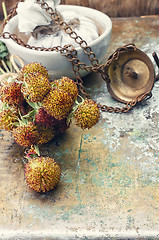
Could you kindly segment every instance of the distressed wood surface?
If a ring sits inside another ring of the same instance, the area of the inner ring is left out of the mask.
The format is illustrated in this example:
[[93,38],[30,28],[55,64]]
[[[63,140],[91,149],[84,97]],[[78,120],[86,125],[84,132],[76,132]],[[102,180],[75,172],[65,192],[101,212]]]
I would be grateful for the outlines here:
[[[0,138],[0,169],[1,175],[0,188],[1,192],[0,201],[0,239],[16,240],[21,239],[40,240],[45,239],[49,240],[62,239],[66,240],[81,239],[86,239],[103,240],[111,237],[118,238],[155,238],[159,238],[159,149],[159,82],[156,82],[152,92],[152,98],[138,106],[132,111],[126,114],[122,114],[102,113],[100,121],[95,127],[87,131],[83,131],[72,124],[65,134],[59,138],[47,144],[40,149],[43,155],[48,155],[55,158],[60,165],[62,170],[62,176],[59,184],[55,190],[45,194],[38,194],[28,188],[25,182],[23,168],[23,149],[15,144],[10,135],[4,131],[1,131]],[[159,52],[159,40],[158,36],[159,24],[159,17],[147,18],[112,19],[113,23],[112,40],[106,58],[111,54],[120,46],[128,43],[133,42],[151,57],[153,51]],[[116,106],[124,106],[111,98],[107,91],[106,85],[98,74],[91,74],[84,79],[87,90],[94,100],[105,104]]]
[[[131,0],[133,1],[127,0],[103,0],[105,1],[97,0],[61,0],[61,4],[69,4],[86,6],[97,9],[107,14],[111,17],[128,17],[133,16],[150,15],[154,15],[159,14],[159,0]],[[2,1],[5,1],[8,12],[9,12],[12,7],[17,3],[17,0],[0,0],[0,19],[3,19],[3,15],[1,5]]]
[[80,5],[86,6],[100,10],[112,17],[124,17],[137,16],[146,15],[159,14],[159,1],[157,0],[146,0],[148,1],[142,0],[132,0],[134,1],[126,0],[103,0],[105,1],[97,0],[61,0],[62,5],[63,4],[67,4]]

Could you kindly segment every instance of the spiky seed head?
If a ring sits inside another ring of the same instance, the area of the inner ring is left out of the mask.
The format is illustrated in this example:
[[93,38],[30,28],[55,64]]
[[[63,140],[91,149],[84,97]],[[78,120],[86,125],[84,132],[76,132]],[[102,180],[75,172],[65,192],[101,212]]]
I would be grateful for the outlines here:
[[46,143],[50,141],[54,138],[55,134],[55,132],[53,128],[42,127],[38,127],[38,137],[37,144],[42,144]]
[[40,107],[42,108],[39,108],[39,109],[35,116],[35,123],[40,126],[47,127],[45,128],[50,128],[54,126],[54,119],[55,121],[54,117],[47,113],[44,109],[45,108]]
[[9,82],[11,83],[7,83],[2,86],[0,92],[1,96],[1,100],[3,103],[7,103],[11,106],[18,106],[18,107],[22,105],[24,101],[24,97],[21,91],[21,86],[23,85],[17,82]]
[[52,82],[52,86],[56,87],[57,88],[61,89],[69,93],[73,100],[74,102],[76,98],[77,100],[78,93],[78,89],[76,83],[71,79],[67,77],[63,77],[60,79],[58,79]]
[[22,81],[23,81],[26,74],[31,73],[37,72],[41,73],[48,78],[49,78],[49,75],[47,70],[44,66],[39,63],[31,63],[24,65],[24,66],[21,70],[20,75],[19,73],[19,77],[18,79]]
[[74,102],[70,95],[66,92],[62,90],[58,89],[52,89],[46,96],[43,100],[42,105],[46,112],[51,115],[55,118],[60,120],[68,117],[69,114],[72,109],[72,106]]
[[36,144],[38,140],[38,135],[39,137],[37,127],[34,123],[30,122],[27,124],[22,126],[20,125],[12,131],[13,137],[16,143],[20,145],[20,146],[29,147],[33,145],[37,145]]
[[15,123],[19,121],[17,120],[18,114],[16,110],[11,108],[7,109],[4,109],[0,111],[0,129],[3,129],[7,131],[11,131],[16,127],[15,124]]
[[50,141],[54,136],[51,138],[52,133],[51,133],[52,131],[54,135],[59,135],[57,134],[63,133],[69,128],[70,124],[69,125],[66,118],[60,120],[56,119],[45,111],[44,108],[40,108],[38,112],[35,116],[35,123],[38,127],[40,130],[44,128],[46,132],[48,132],[47,136],[50,136]]
[[59,166],[55,161],[55,160],[49,157],[34,157],[36,158],[31,158],[29,162],[26,164],[25,169],[25,178],[27,183],[30,188],[38,192],[44,192],[53,190],[58,183],[60,179],[61,171]]
[[51,87],[49,80],[46,76],[39,72],[33,72],[35,73],[30,73],[26,74],[25,79],[25,81],[23,85],[22,86],[22,91],[26,99],[27,98],[29,101],[34,102],[38,102],[42,101],[42,100],[49,91],[50,91]]
[[100,112],[97,103],[90,99],[86,99],[81,105],[79,105],[77,109],[74,113],[75,121],[77,126],[81,127],[83,129],[88,129],[95,125],[99,120],[100,114]]

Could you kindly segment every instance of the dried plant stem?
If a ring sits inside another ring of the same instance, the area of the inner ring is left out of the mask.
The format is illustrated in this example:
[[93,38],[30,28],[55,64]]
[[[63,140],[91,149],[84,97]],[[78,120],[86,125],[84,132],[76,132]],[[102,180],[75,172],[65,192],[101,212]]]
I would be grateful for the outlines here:
[[8,19],[7,18],[7,12],[5,2],[2,2],[2,7],[4,16],[4,20]]
[[2,82],[4,81],[10,77],[16,78],[17,76],[17,74],[15,73],[8,72],[6,73],[5,73],[1,75],[0,76],[0,84],[4,83]]
[[22,68],[24,65],[24,64],[23,60],[19,57],[15,55],[11,55],[10,57],[10,61],[17,73],[20,71],[20,70],[16,63],[15,62],[15,58],[18,59],[19,63],[20,62]]
[[6,72],[10,72],[10,71],[7,66],[4,60],[2,58],[1,62],[3,66],[6,71]]
[[15,72],[11,63],[10,60],[7,59],[6,62],[7,65],[9,66],[10,72]]

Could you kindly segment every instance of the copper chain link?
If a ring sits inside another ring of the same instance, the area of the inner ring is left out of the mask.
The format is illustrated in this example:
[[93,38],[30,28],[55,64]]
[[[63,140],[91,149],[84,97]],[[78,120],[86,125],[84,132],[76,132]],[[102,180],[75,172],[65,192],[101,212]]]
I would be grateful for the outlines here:
[[[129,44],[119,48],[109,57],[108,61],[104,64],[99,64],[98,58],[96,59],[95,55],[90,46],[88,46],[86,41],[79,36],[77,34],[66,22],[60,20],[59,14],[55,11],[43,0],[35,0],[50,16],[55,22],[57,24],[82,48],[84,52],[88,57],[91,63],[91,66],[88,66],[84,63],[80,62],[77,56],[77,52],[75,48],[71,45],[65,45],[64,47],[58,46],[50,48],[38,47],[28,45],[23,42],[16,34],[12,34],[8,32],[3,32],[5,33],[0,34],[0,38],[8,39],[12,39],[18,44],[24,47],[35,50],[40,51],[54,51],[59,52],[69,60],[72,64],[72,68],[75,76],[75,81],[78,85],[80,90],[85,97],[89,97],[85,90],[80,74],[80,68],[86,71],[91,72],[91,71],[100,73],[102,77],[105,81],[109,81],[109,77],[106,73],[105,69],[111,64],[113,60],[117,60],[120,54],[125,51],[130,50],[130,49],[135,50],[136,48],[134,44]],[[132,101],[128,102],[125,106],[121,108],[117,107],[111,107],[98,103],[98,107],[104,112],[126,113],[134,107],[139,102],[151,97],[151,93],[145,93],[138,96]],[[8,18],[4,21],[4,25],[16,14],[16,10],[19,3],[25,0],[20,0],[11,11],[8,16]]]

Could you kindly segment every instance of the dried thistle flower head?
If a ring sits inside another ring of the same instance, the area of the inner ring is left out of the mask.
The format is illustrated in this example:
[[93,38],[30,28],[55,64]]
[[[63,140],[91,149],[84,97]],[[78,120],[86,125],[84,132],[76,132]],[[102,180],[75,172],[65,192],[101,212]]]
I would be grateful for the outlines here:
[[37,144],[42,144],[46,143],[50,141],[54,138],[55,134],[55,132],[53,128],[42,127],[38,127],[38,137]]
[[26,74],[31,73],[37,72],[41,73],[45,76],[47,77],[45,78],[49,78],[48,72],[46,68],[42,65],[39,63],[31,63],[24,65],[24,66],[21,70],[20,75],[19,73],[19,77],[18,79],[22,81],[24,80]]
[[16,123],[18,122],[18,114],[16,110],[12,108],[8,108],[10,109],[4,109],[0,111],[0,129],[3,129],[7,131],[11,131],[16,127],[15,124]]
[[30,122],[28,123],[23,125],[19,125],[18,127],[14,129],[12,133],[13,135],[13,137],[16,143],[20,145],[20,146],[29,147],[36,144],[37,143],[39,134],[38,133],[37,127],[34,123]]
[[97,103],[90,99],[86,99],[82,104],[80,104],[74,113],[75,121],[77,126],[81,127],[83,129],[88,129],[95,125],[99,120],[100,114],[100,112]]
[[11,106],[18,106],[18,107],[22,105],[24,101],[24,97],[21,91],[21,85],[23,85],[17,82],[8,82],[2,86],[0,92],[1,96],[1,100],[3,103],[7,103]]
[[63,77],[60,79],[58,79],[52,82],[52,86],[54,86],[65,91],[69,93],[73,100],[74,102],[77,98],[78,94],[78,89],[76,83],[71,79],[67,77]]
[[45,127],[50,128],[54,126],[54,119],[55,121],[54,117],[47,113],[44,109],[45,108],[40,107],[42,108],[39,108],[39,109],[35,116],[35,123],[40,126],[44,126]]
[[23,83],[22,87],[22,91],[26,99],[27,98],[29,101],[34,102],[40,102],[51,89],[51,86],[49,80],[46,76],[39,72],[35,72],[33,73],[29,73],[25,75],[24,85]]
[[68,117],[69,114],[72,109],[72,106],[74,102],[69,94],[69,93],[66,92],[62,90],[58,89],[52,89],[45,97],[43,100],[42,105],[46,112],[51,115],[55,118],[59,120],[63,119]]
[[44,129],[42,128],[46,129],[46,132],[48,132],[51,139],[51,132],[48,131],[53,131],[54,135],[58,135],[59,133],[63,133],[69,128],[70,124],[69,125],[66,118],[60,120],[56,119],[45,111],[44,108],[41,107],[38,111],[35,116],[35,124],[39,127],[37,128]]
[[47,157],[34,157],[36,158],[31,158],[29,162],[26,164],[25,169],[25,178],[27,183],[29,187],[38,192],[44,192],[49,191],[55,188],[55,187],[59,181],[61,173],[60,167],[59,166],[55,161],[54,159]]

